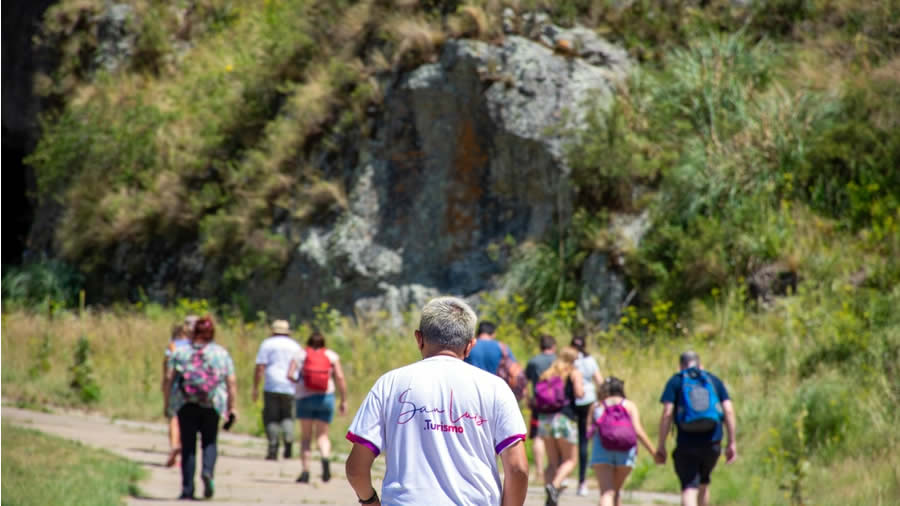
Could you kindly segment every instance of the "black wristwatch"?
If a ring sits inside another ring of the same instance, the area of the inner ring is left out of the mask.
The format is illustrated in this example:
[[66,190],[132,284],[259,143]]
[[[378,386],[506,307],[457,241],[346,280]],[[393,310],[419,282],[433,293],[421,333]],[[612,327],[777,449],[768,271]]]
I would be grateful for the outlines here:
[[367,500],[359,499],[359,503],[362,504],[373,504],[378,501],[379,498],[376,489],[375,491],[373,487],[373,495],[368,499]]

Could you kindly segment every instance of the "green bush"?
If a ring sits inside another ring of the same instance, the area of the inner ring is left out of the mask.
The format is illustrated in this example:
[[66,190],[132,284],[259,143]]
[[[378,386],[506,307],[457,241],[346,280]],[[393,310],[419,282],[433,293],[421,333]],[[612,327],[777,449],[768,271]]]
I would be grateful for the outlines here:
[[58,260],[47,260],[25,264],[20,267],[13,267],[6,269],[2,277],[2,296],[4,302],[11,302],[31,307],[46,305],[46,309],[50,309],[56,305],[64,307],[74,307],[78,304],[79,296],[83,281],[83,276],[76,270],[65,262]]
[[89,340],[85,336],[81,336],[78,341],[75,348],[73,358],[73,364],[70,370],[72,377],[70,387],[74,392],[82,403],[89,404],[99,401],[101,393],[101,388],[96,379],[95,375],[91,348]]

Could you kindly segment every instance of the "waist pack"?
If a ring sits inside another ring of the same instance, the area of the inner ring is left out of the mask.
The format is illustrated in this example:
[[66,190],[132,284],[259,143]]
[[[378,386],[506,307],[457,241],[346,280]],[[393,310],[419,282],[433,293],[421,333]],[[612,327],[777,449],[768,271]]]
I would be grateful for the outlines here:
[[328,389],[331,367],[331,363],[326,353],[326,348],[320,348],[316,349],[310,348],[306,348],[306,356],[302,368],[302,377],[305,388],[310,391],[317,392],[326,392]]
[[715,387],[709,374],[695,367],[683,371],[681,375],[682,383],[678,398],[676,417],[676,422],[680,430],[687,432],[708,432],[714,430],[721,421],[723,416],[721,404]]
[[182,366],[180,373],[181,380],[180,382],[181,388],[188,400],[204,405],[210,405],[213,392],[222,380],[221,374],[210,364],[205,355],[206,346],[193,350],[190,360]]
[[544,380],[538,381],[535,386],[535,395],[534,410],[539,413],[556,413],[562,410],[569,402],[565,390],[565,383],[561,377],[557,376],[553,376]]
[[522,367],[518,362],[514,361],[510,355],[508,348],[505,344],[501,344],[501,348],[503,356],[498,367],[497,375],[506,382],[514,394],[516,399],[520,400],[524,397],[527,387],[527,378]]
[[604,410],[602,415],[594,420],[591,428],[588,432],[588,438],[598,433],[603,448],[612,451],[627,451],[637,445],[637,436],[630,415],[622,403],[610,406],[603,402]]

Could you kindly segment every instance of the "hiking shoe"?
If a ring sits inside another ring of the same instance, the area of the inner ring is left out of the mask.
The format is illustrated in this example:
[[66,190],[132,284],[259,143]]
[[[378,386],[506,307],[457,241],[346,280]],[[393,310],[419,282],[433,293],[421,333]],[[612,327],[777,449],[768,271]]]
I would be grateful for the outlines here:
[[547,494],[546,506],[557,506],[559,499],[560,490],[555,487],[550,483],[544,486]]
[[195,500],[194,496],[192,494],[182,493],[178,498],[178,500]]
[[286,444],[284,449],[283,456],[286,459],[290,459],[292,456],[292,445],[293,444],[290,443]]
[[204,497],[208,499],[213,497],[214,493],[214,481],[211,475],[207,473],[203,473],[201,477],[204,487]]
[[277,446],[275,447],[269,447],[265,460],[277,460]]
[[588,496],[589,494],[589,490],[586,483],[581,483],[578,487],[576,494],[576,495],[581,496]]
[[309,483],[309,472],[307,471],[302,471],[298,478],[296,480],[297,483]]
[[330,463],[326,458],[321,459],[322,465],[322,478],[323,482],[327,482],[331,479],[330,467]]

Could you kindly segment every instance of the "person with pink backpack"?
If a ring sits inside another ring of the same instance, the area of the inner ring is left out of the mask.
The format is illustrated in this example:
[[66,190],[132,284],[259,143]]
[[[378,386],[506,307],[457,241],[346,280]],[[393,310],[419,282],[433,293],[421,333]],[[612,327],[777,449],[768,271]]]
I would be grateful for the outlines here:
[[583,379],[580,371],[574,366],[579,351],[572,347],[566,347],[560,351],[548,369],[541,374],[538,381],[535,385],[533,409],[538,413],[538,434],[543,440],[548,460],[548,467],[545,474],[546,506],[557,506],[566,479],[577,466],[577,428],[574,400],[583,396]]
[[637,405],[625,397],[624,383],[621,379],[611,376],[603,382],[601,394],[602,400],[593,404],[590,413],[593,421],[588,431],[588,435],[593,438],[591,465],[597,478],[601,494],[600,506],[621,506],[621,490],[635,463],[637,452],[637,443],[639,440],[653,456],[656,451],[642,426]]

